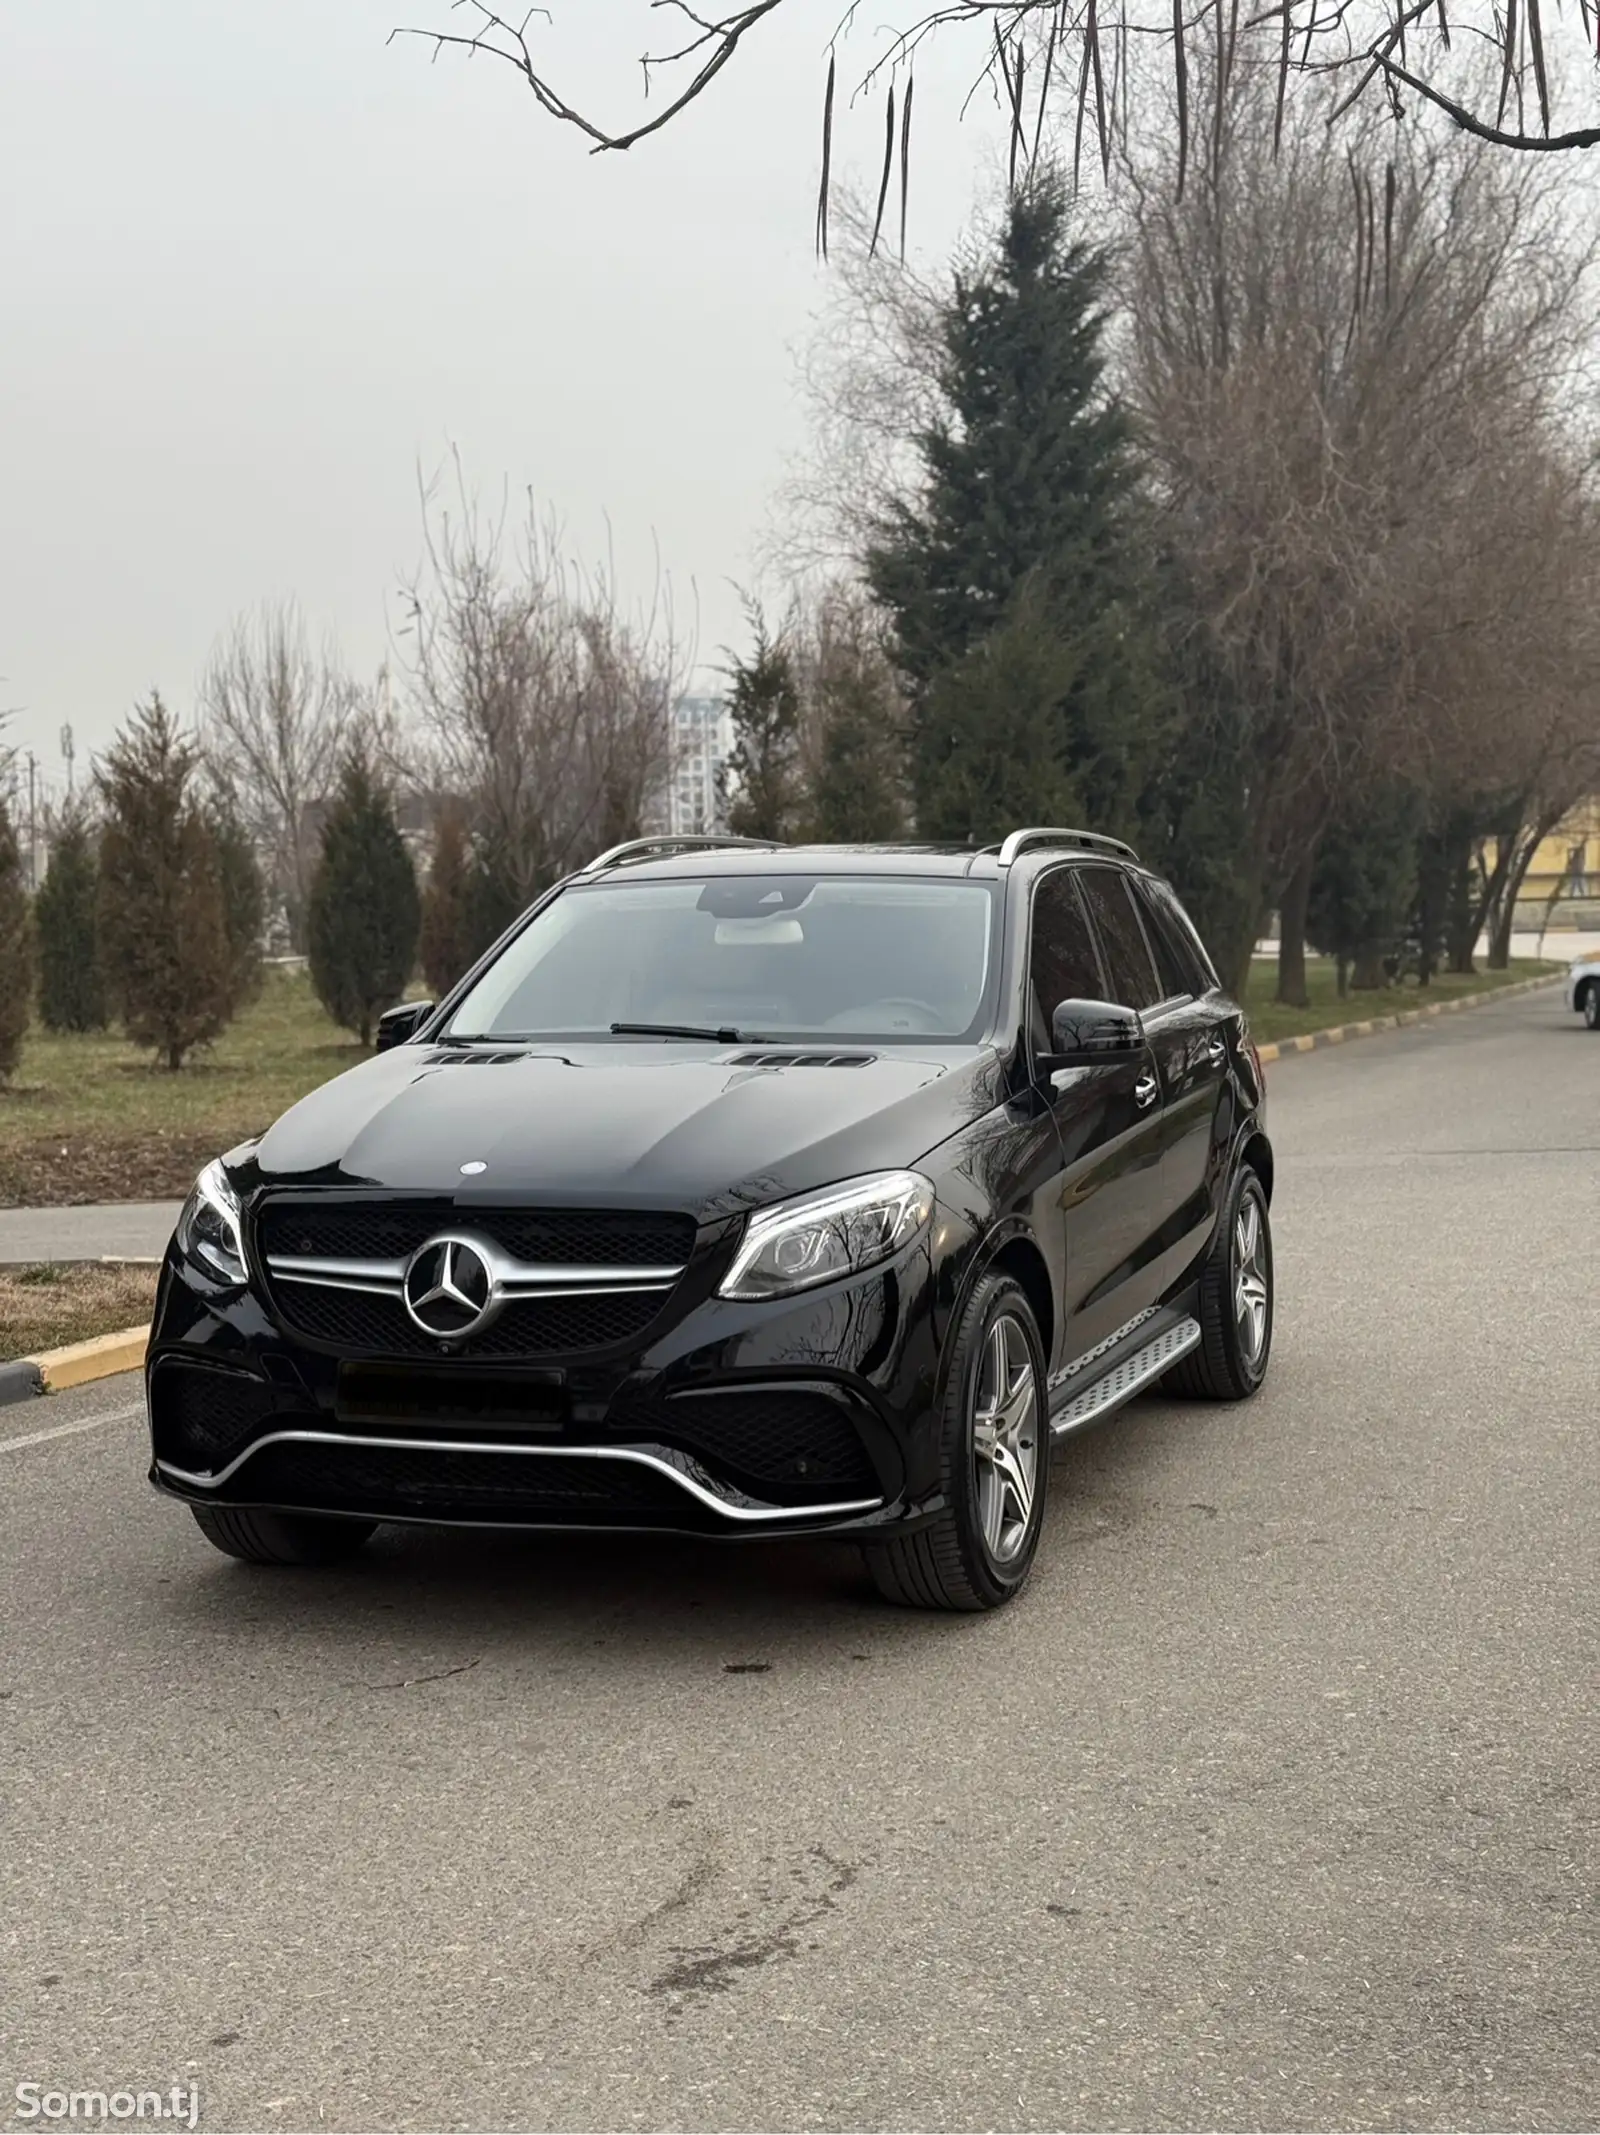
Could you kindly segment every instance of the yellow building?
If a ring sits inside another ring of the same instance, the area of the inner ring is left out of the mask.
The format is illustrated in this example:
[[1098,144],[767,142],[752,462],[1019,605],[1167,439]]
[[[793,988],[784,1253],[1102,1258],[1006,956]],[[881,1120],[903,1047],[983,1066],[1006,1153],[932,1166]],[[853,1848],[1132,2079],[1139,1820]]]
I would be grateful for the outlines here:
[[1518,898],[1517,931],[1535,930],[1544,925],[1548,909],[1550,929],[1574,926],[1592,930],[1600,916],[1600,800],[1600,796],[1577,806],[1537,848]]

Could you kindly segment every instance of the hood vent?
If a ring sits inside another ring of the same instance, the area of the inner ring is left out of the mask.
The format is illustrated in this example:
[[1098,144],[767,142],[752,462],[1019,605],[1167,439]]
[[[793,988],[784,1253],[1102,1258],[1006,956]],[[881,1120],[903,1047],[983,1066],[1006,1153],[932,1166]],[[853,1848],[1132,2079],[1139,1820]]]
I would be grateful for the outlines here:
[[727,1064],[742,1067],[803,1067],[858,1068],[872,1063],[876,1056],[869,1053],[848,1053],[817,1051],[803,1052],[763,1051],[737,1055]]

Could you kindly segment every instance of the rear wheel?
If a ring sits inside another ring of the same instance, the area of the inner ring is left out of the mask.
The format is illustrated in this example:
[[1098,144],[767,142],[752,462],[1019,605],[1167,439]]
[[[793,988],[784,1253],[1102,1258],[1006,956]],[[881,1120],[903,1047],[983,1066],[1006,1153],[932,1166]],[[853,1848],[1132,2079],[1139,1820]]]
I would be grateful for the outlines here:
[[1042,1524],[1049,1479],[1049,1438],[1044,1399],[1045,1369],[1038,1328],[1025,1293],[1009,1276],[989,1275],[981,1279],[962,1313],[954,1336],[942,1418],[941,1477],[946,1507],[926,1529],[866,1550],[867,1563],[881,1594],[900,1605],[969,1612],[999,1607],[1021,1589],[1031,1568]]
[[1582,1004],[1586,1027],[1591,1031],[1600,1030],[1600,982],[1591,981],[1584,989]]
[[1202,1342],[1165,1375],[1165,1388],[1179,1395],[1236,1402],[1255,1393],[1265,1377],[1271,1349],[1274,1297],[1272,1245],[1267,1197],[1259,1175],[1246,1165],[1235,1174],[1201,1278],[1198,1311]]
[[351,1519],[324,1518],[249,1508],[237,1509],[191,1505],[191,1511],[200,1530],[219,1552],[257,1564],[300,1565],[327,1565],[346,1560],[360,1551],[375,1530],[377,1522]]

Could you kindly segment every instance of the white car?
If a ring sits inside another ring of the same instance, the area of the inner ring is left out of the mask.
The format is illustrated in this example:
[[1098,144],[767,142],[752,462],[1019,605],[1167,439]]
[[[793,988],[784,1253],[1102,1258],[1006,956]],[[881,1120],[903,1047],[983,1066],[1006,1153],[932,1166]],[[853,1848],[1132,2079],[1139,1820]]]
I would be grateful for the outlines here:
[[1575,959],[1570,966],[1565,985],[1565,1003],[1568,1009],[1582,1013],[1588,1030],[1600,1030],[1600,950],[1593,950]]

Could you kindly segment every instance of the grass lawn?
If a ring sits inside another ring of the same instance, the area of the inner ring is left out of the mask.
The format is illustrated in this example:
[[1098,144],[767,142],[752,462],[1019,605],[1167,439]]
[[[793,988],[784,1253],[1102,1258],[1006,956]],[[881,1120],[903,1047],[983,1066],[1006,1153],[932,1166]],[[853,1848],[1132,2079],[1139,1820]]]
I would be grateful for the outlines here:
[[1373,1019],[1470,994],[1478,994],[1560,969],[1560,965],[1515,959],[1503,973],[1482,970],[1470,975],[1439,974],[1425,991],[1412,982],[1378,991],[1352,991],[1342,999],[1338,996],[1335,964],[1329,959],[1307,959],[1309,1009],[1281,1006],[1272,999],[1276,984],[1276,961],[1258,957],[1253,965],[1247,1004],[1252,1035],[1262,1044],[1339,1025]]
[[[181,1197],[204,1161],[265,1127],[296,1098],[364,1057],[359,1046],[324,1015],[303,972],[268,971],[261,995],[218,1041],[173,1075],[115,1036],[56,1037],[35,1029],[26,1042],[18,1073],[11,1087],[0,1087],[0,1206],[37,1206]],[[1521,961],[1506,972],[1439,978],[1423,997],[1415,986],[1338,998],[1332,964],[1318,959],[1307,966],[1313,1007],[1302,1012],[1273,1005],[1274,965],[1258,959],[1248,1002],[1253,1032],[1262,1042],[1502,985],[1551,967]]]
[[0,1089],[0,1206],[38,1206],[181,1197],[204,1162],[267,1125],[300,1095],[365,1057],[357,1042],[326,1018],[303,973],[268,970],[261,995],[209,1049],[196,1052],[178,1073],[167,1072],[116,1035],[54,1036],[36,1028],[29,1034],[12,1086]]
[[117,1265],[62,1267],[45,1265],[18,1269],[0,1268],[0,1362],[34,1355],[81,1340],[146,1324],[151,1316],[158,1272],[154,1267]]

